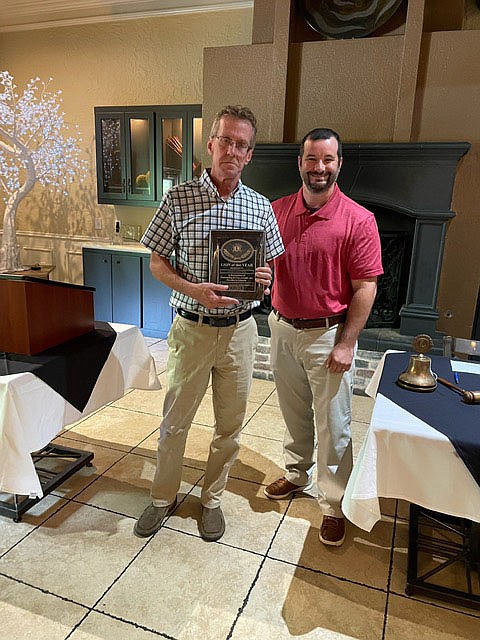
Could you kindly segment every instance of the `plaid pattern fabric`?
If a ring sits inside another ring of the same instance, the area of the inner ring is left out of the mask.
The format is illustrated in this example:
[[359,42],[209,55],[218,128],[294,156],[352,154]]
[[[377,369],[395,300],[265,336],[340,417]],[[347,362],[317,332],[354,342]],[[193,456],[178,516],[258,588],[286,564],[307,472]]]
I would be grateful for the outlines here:
[[[197,180],[192,180],[173,187],[165,194],[159,207],[141,240],[145,246],[162,257],[169,258],[174,254],[177,273],[190,282],[207,282],[209,278],[208,264],[209,260],[209,231],[216,229],[257,229],[266,231],[266,260],[272,260],[283,252],[283,245],[274,214],[269,200],[240,182],[227,201],[221,198],[207,171]],[[243,301],[238,305],[226,308],[208,309],[190,297],[172,290],[170,305],[194,312],[217,316],[238,313],[258,305],[259,301]]]

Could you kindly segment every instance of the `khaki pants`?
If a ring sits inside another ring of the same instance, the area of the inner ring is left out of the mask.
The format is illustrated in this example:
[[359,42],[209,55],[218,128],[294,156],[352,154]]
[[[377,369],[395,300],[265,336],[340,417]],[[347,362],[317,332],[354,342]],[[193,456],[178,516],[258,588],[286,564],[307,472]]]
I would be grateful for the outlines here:
[[315,462],[315,435],[317,442],[316,463],[317,467],[318,501],[323,514],[342,518],[341,501],[352,467],[352,452],[350,427],[353,384],[353,367],[343,374],[331,372],[323,366],[344,325],[336,325],[329,329],[297,329],[270,313],[269,320],[271,335],[271,365],[275,380],[280,407],[286,424],[284,451],[287,480],[298,485],[308,485],[311,479]]
[[213,327],[185,319],[177,315],[168,336],[169,355],[167,367],[167,388],[158,444],[156,471],[151,492],[155,506],[165,506],[173,502],[180,487],[183,457],[189,428],[207,388],[211,373],[215,422],[206,469],[201,497],[202,505],[208,508],[219,507],[220,497],[226,486],[229,471],[238,453],[239,447],[239,435],[242,428],[251,384],[257,340],[257,329],[255,320],[251,317],[231,327]]

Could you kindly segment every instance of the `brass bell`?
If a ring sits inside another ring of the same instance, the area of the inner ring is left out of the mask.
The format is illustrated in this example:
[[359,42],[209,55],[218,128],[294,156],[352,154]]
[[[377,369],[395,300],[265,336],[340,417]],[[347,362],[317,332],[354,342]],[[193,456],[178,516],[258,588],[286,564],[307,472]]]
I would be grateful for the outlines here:
[[412,345],[418,354],[410,356],[409,364],[406,370],[398,376],[397,384],[402,387],[410,390],[424,392],[435,391],[437,384],[436,378],[432,372],[431,367],[431,359],[424,354],[430,350],[433,345],[431,337],[425,334],[421,334],[413,340]]

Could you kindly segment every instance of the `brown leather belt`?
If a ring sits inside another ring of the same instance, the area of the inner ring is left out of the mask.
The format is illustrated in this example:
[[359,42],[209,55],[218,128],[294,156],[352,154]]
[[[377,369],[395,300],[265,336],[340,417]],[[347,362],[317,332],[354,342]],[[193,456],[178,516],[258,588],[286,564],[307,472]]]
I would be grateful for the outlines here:
[[345,322],[346,318],[346,314],[338,314],[323,318],[305,319],[299,319],[301,318],[293,319],[287,318],[281,315],[275,308],[273,311],[277,318],[286,322],[297,329],[322,328],[329,328],[337,324]]

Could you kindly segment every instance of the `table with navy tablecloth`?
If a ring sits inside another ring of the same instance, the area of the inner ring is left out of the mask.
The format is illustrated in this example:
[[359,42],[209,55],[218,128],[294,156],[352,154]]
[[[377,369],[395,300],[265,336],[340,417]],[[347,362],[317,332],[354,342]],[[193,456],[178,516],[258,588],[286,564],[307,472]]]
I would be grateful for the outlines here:
[[[357,458],[343,498],[342,508],[347,520],[369,532],[381,518],[379,498],[401,498],[411,503],[410,522],[409,573],[416,569],[416,559],[411,559],[414,544],[418,546],[418,510],[430,517],[447,522],[446,527],[457,527],[458,522],[466,533],[461,535],[468,546],[474,546],[478,557],[478,536],[480,517],[480,405],[466,405],[459,394],[441,384],[432,392],[416,392],[402,388],[395,383],[399,374],[407,368],[410,354],[387,352],[382,358],[372,379],[366,390],[367,394],[376,398],[369,428]],[[472,390],[480,390],[480,364],[468,361],[452,360],[439,356],[432,356],[432,372],[454,383],[454,373],[457,372],[459,387]],[[469,593],[458,595],[450,591],[459,602],[480,606],[480,596]],[[476,556],[473,569],[478,573],[480,559]]]

